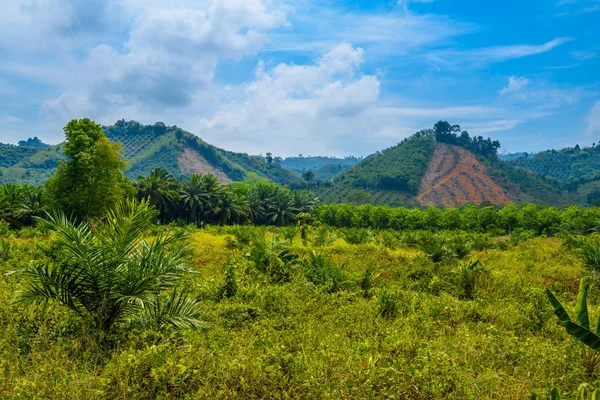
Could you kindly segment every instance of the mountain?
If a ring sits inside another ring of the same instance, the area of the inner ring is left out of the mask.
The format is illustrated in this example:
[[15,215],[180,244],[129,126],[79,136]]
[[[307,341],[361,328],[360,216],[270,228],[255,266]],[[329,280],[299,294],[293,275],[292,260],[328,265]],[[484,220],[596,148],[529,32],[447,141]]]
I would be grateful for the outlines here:
[[537,203],[564,206],[574,201],[582,204],[582,199],[564,190],[554,182],[543,179],[531,172],[502,161],[496,154],[501,143],[480,137],[471,137],[459,127],[440,122],[431,130],[421,131],[394,146],[370,156],[335,177],[333,184],[320,186],[315,189],[324,202],[345,202],[424,206],[454,206],[472,203],[478,204]]
[[[159,122],[153,125],[142,125],[137,122],[120,120],[114,125],[102,127],[110,141],[123,143],[122,152],[129,165],[125,175],[133,179],[149,174],[151,170],[158,167],[163,168],[176,177],[188,175],[192,173],[213,174],[223,183],[242,180],[253,177],[265,178],[284,185],[299,180],[292,172],[276,164],[269,164],[260,157],[226,151],[209,144],[194,135],[175,126],[168,126]],[[38,185],[46,181],[56,170],[59,160],[65,159],[61,145],[46,147],[16,146],[0,145],[0,183],[17,182]]]

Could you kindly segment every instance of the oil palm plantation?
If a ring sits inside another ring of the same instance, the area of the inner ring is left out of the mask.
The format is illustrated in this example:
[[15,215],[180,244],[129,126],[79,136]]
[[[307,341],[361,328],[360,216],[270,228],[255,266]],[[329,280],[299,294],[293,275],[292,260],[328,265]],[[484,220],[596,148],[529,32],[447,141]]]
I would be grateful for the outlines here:
[[194,328],[199,325],[197,304],[176,290],[176,286],[184,273],[190,272],[189,261],[189,249],[182,243],[182,235],[158,235],[150,241],[144,238],[144,233],[151,225],[156,213],[147,201],[126,200],[117,205],[115,209],[109,212],[105,222],[93,231],[87,223],[76,224],[60,213],[49,216],[46,225],[56,232],[56,238],[62,250],[61,257],[54,261],[26,269],[24,273],[28,280],[27,288],[20,294],[23,303],[42,303],[55,302],[77,313],[104,340],[118,325],[137,324],[156,326],[169,325]]

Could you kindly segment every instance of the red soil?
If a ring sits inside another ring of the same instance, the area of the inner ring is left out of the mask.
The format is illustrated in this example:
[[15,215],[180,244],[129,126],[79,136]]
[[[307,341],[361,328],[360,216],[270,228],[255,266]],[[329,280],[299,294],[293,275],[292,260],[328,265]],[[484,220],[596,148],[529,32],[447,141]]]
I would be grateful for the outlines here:
[[441,143],[438,143],[425,175],[421,183],[417,200],[422,205],[430,205],[449,206],[462,205],[470,203],[480,204],[484,201],[488,201],[494,204],[508,204],[509,200],[505,191],[492,180],[487,173],[486,167],[475,158],[473,154],[462,148]]

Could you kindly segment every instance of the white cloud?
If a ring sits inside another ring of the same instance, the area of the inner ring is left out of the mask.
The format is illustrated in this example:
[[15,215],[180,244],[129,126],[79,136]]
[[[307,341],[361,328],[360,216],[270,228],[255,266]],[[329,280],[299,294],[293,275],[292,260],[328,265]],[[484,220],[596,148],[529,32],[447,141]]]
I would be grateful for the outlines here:
[[[363,62],[363,50],[341,43],[311,65],[280,64],[267,71],[262,63],[257,66],[256,80],[246,85],[242,97],[226,104],[214,115],[201,121],[200,130],[205,135],[231,138],[227,144],[238,150],[261,152],[260,146],[267,146],[280,152],[310,152],[315,153],[318,146],[322,150],[333,150],[327,147],[327,141],[364,134],[366,130],[359,133],[358,129],[367,129],[365,117],[370,108],[376,105],[379,95],[379,80],[374,76],[361,74],[359,70]],[[260,145],[252,138],[261,137]]]
[[149,8],[136,19],[123,51],[119,51],[109,45],[99,45],[91,50],[86,60],[72,67],[75,75],[70,87],[60,96],[45,102],[44,109],[52,115],[80,115],[91,111],[108,113],[113,109],[121,109],[129,105],[160,109],[167,107],[183,108],[189,105],[200,90],[211,84],[218,62],[223,59],[237,59],[256,52],[267,40],[266,31],[286,22],[284,15],[275,10],[268,10],[260,0],[216,0],[206,9],[161,7]]
[[557,4],[563,11],[562,11],[554,15],[558,17],[573,16],[595,12],[600,10],[600,0],[559,0]]
[[0,49],[16,52],[51,52],[64,51],[73,47],[75,41],[88,39],[92,34],[96,35],[106,30],[110,22],[115,20],[111,14],[116,1],[109,0],[12,0],[3,2],[0,17]]
[[510,76],[509,78],[508,85],[501,90],[500,93],[502,95],[520,92],[529,84],[529,80],[523,77]]
[[389,146],[425,127],[431,127],[436,121],[446,119],[450,121],[467,120],[482,133],[499,131],[517,126],[523,120],[507,119],[508,115],[514,114],[512,110],[495,106],[473,105],[450,107],[427,108],[396,104],[385,105],[380,98],[380,83],[378,77],[361,73],[364,55],[362,49],[353,47],[348,44],[342,44],[334,47],[324,56],[307,65],[280,64],[268,70],[261,62],[257,67],[255,80],[244,86],[242,94],[232,101],[223,103],[214,115],[200,120],[199,129],[201,136],[225,148],[253,153],[264,153],[269,150],[275,154],[287,156],[300,153],[341,155],[348,154],[366,155]]
[[434,1],[435,0],[397,0],[397,5],[405,10],[408,10],[410,4],[413,3],[430,3]]
[[470,67],[482,67],[497,62],[501,62],[545,53],[550,51],[561,45],[567,43],[573,39],[564,37],[558,38],[539,45],[520,45],[498,46],[463,50],[451,49],[430,52],[425,55],[426,58],[440,65],[457,68]]
[[588,124],[587,128],[585,130],[585,134],[589,136],[595,136],[600,137],[600,101],[596,101],[586,119]]
[[571,56],[576,60],[580,61],[584,61],[596,58],[598,57],[598,53],[596,51],[592,50],[579,50],[581,51],[577,51],[571,52]]
[[353,13],[330,9],[310,9],[290,15],[290,22],[294,27],[294,31],[282,31],[274,33],[268,49],[276,51],[311,52],[315,54],[322,54],[341,42],[349,42],[369,50],[370,56],[388,57],[407,54],[414,50],[426,47],[443,45],[453,38],[473,32],[477,29],[475,24],[453,20],[447,17],[433,14],[418,14],[400,11],[384,12]]

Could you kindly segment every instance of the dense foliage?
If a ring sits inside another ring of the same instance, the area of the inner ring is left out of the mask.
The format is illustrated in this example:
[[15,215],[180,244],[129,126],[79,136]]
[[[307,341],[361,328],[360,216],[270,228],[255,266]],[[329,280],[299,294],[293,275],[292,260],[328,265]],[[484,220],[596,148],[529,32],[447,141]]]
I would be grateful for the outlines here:
[[[66,128],[65,155],[69,157],[46,187],[9,184],[0,188],[0,398],[118,398],[123,399],[170,398],[520,398],[559,386],[565,396],[584,398],[596,388],[598,354],[589,328],[574,326],[562,304],[575,296],[578,279],[584,290],[597,293],[600,257],[600,208],[517,206],[491,206],[437,209],[338,204],[320,205],[312,193],[305,190],[291,191],[265,179],[221,184],[214,174],[175,177],[160,167],[133,182],[125,181],[118,149],[91,120],[73,120]],[[584,302],[581,295],[574,312],[578,322],[583,314],[598,312],[597,294]],[[567,332],[557,323],[544,291],[549,287],[553,306]],[[311,171],[305,171],[303,184],[320,187]],[[357,203],[368,201],[368,192],[357,189]],[[416,139],[433,141],[432,132],[423,132]],[[568,334],[574,335],[592,348],[570,339]]]
[[600,174],[600,146],[583,147],[577,146],[573,148],[567,148],[560,150],[548,150],[524,157],[517,158],[511,161],[512,164],[534,171],[537,175],[551,177],[563,181],[568,181],[580,179],[592,179]]
[[318,220],[325,224],[338,227],[407,230],[462,230],[503,235],[515,231],[529,231],[536,235],[554,235],[560,232],[570,232],[580,234],[587,234],[600,230],[600,207],[584,208],[573,206],[560,210],[554,207],[541,208],[535,205],[527,205],[520,207],[509,205],[504,207],[488,206],[481,207],[469,206],[462,208],[448,208],[442,209],[431,207],[424,209],[367,205],[355,206],[344,204],[330,204],[319,207]]
[[86,118],[69,122],[64,129],[66,137],[64,153],[69,159],[60,163],[56,173],[46,184],[48,195],[52,201],[54,206],[79,219],[86,219],[92,216],[101,217],[121,199],[125,196],[129,185],[123,173],[127,164],[121,160],[120,150],[121,146],[117,143],[110,143],[98,124]]
[[0,168],[6,168],[11,167],[21,162],[24,158],[29,157],[33,155],[39,151],[39,148],[34,147],[16,146],[10,145],[0,144]]
[[176,180],[164,170],[156,169],[147,177],[140,177],[136,183],[138,199],[147,199],[160,211],[159,220],[163,222],[182,220],[199,226],[205,224],[238,224],[251,223],[261,225],[287,225],[296,223],[296,214],[304,212],[310,212],[317,206],[317,199],[308,191],[291,191],[268,181],[256,181],[223,185],[212,175],[193,175],[180,181]]
[[433,129],[435,134],[436,141],[442,143],[459,146],[475,154],[490,158],[497,158],[497,152],[501,145],[499,141],[494,141],[490,138],[485,139],[481,136],[473,136],[472,139],[467,131],[461,131],[460,125],[451,125],[446,121],[440,121],[435,124]]

